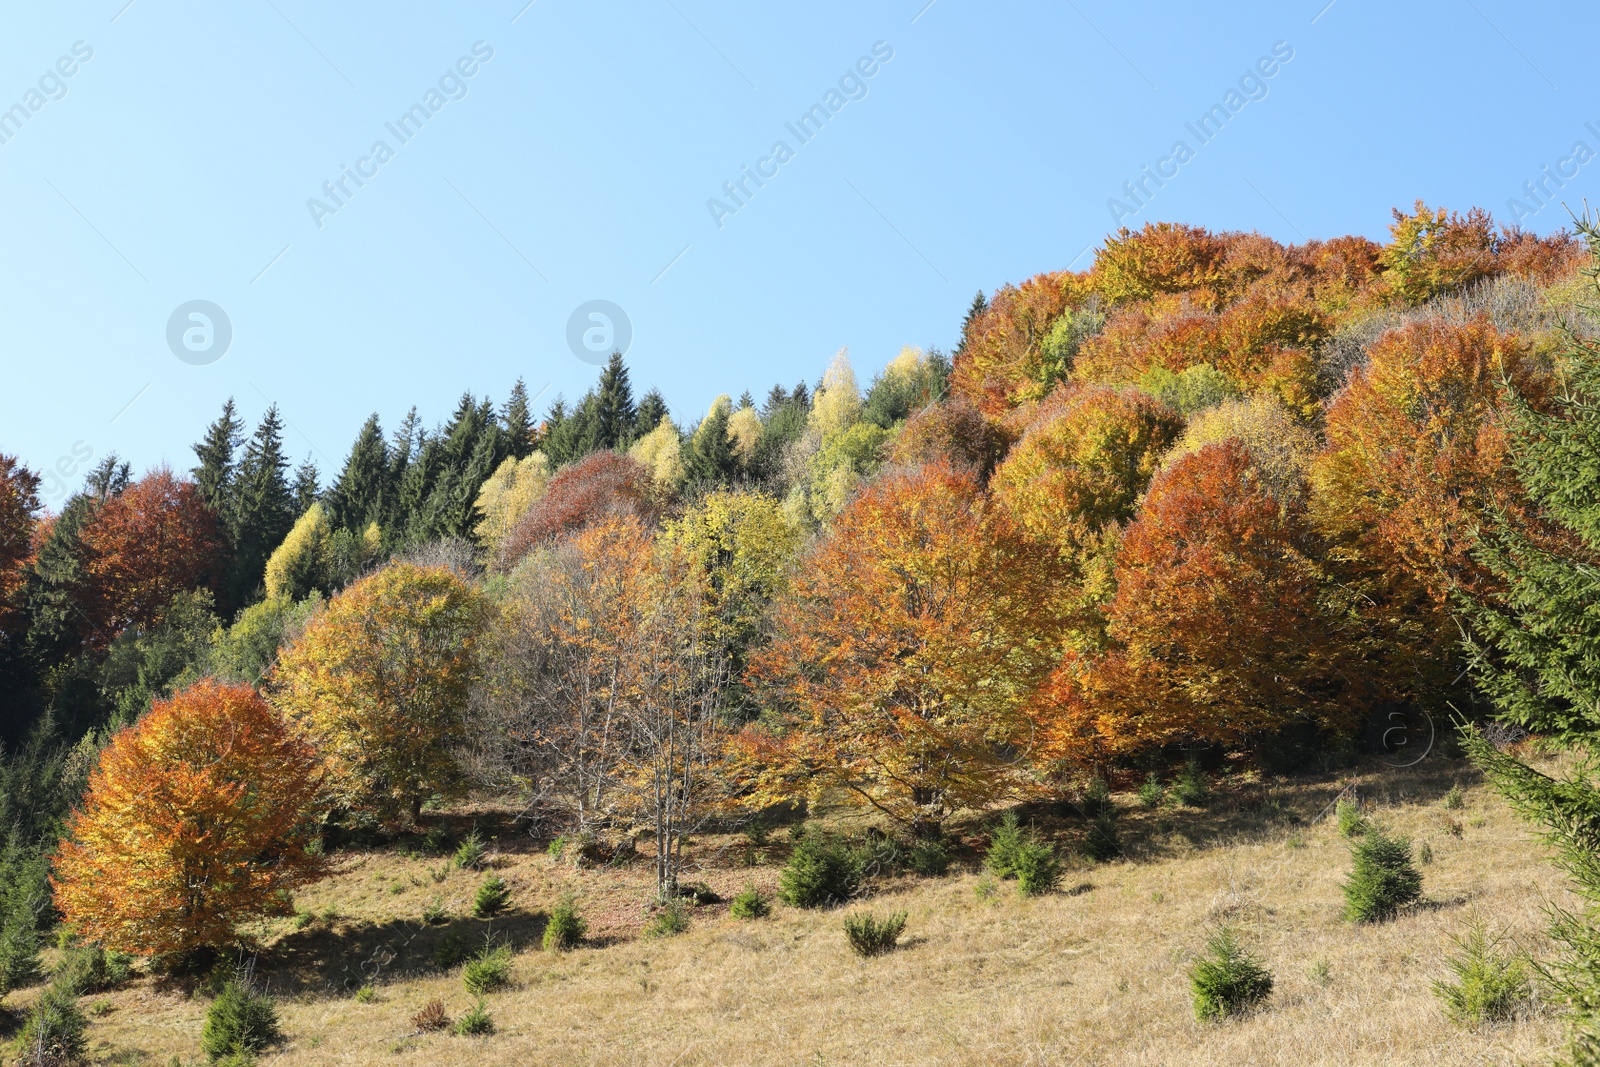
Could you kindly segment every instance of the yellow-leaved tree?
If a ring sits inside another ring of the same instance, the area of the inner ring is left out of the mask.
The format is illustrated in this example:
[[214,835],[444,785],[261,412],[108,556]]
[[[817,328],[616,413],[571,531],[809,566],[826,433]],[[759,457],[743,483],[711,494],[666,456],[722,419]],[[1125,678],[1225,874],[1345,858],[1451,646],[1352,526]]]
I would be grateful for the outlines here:
[[448,567],[395,563],[348,587],[308,624],[300,638],[282,653],[273,679],[277,704],[305,728],[326,760],[331,789],[343,807],[394,824],[407,814],[415,822],[429,797],[459,795],[464,782],[454,751],[464,737],[463,712],[478,671],[478,644],[487,613],[480,592]]
[[315,589],[327,589],[331,558],[332,529],[321,503],[313,502],[268,560],[265,569],[265,587],[268,600],[284,597],[294,600],[302,599]]
[[507,457],[480,489],[475,505],[480,519],[475,533],[491,560],[499,560],[502,549],[524,514],[543,494],[549,483],[551,467],[543,453],[536,451],[523,458]]

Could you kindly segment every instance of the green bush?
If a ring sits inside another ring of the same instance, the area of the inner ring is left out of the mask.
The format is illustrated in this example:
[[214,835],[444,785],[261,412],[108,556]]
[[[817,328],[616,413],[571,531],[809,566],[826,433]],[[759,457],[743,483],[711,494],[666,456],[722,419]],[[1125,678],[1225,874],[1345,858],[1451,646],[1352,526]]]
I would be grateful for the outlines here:
[[1338,833],[1347,838],[1352,838],[1360,835],[1367,830],[1368,824],[1362,813],[1358,802],[1347,799],[1341,799],[1337,802],[1335,810]]
[[1017,850],[1013,868],[1020,893],[1024,896],[1042,895],[1054,891],[1061,877],[1061,866],[1059,858],[1053,846],[1045,841],[1030,837]]
[[470,943],[464,934],[458,931],[452,931],[445,936],[433,951],[433,959],[436,965],[445,971],[464,963],[472,954]]
[[1222,928],[1209,940],[1204,956],[1198,958],[1190,968],[1189,975],[1196,1017],[1201,1021],[1226,1018],[1244,1011],[1266,998],[1273,988],[1273,978],[1257,959],[1241,947],[1232,929]]
[[1022,830],[1014,813],[1008,813],[1000,822],[990,828],[990,845],[984,861],[988,870],[1000,878],[1017,878],[1022,895],[1036,895],[1052,891],[1059,881],[1061,870],[1060,861],[1053,846],[1039,838],[1033,830]]
[[123,953],[108,953],[97,943],[79,943],[65,951],[52,974],[52,984],[73,997],[113,989],[128,981],[133,958]]
[[13,1050],[19,1064],[29,1067],[74,1067],[87,1062],[88,1044],[86,1035],[87,1021],[76,1005],[75,998],[63,989],[49,988],[39,999],[30,1011],[13,1045]]
[[1347,920],[1362,923],[1383,921],[1393,918],[1401,908],[1420,898],[1422,878],[1414,865],[1409,840],[1374,829],[1352,847],[1354,865],[1349,879],[1343,886],[1345,900],[1344,915]]
[[1016,877],[1016,858],[1026,839],[1015,813],[1008,813],[997,823],[989,828],[990,843],[985,858],[985,864],[989,871],[998,877],[1005,879]]
[[763,812],[752,816],[746,823],[743,829],[743,833],[750,844],[756,848],[766,847],[769,843],[773,826],[769,817]]
[[474,869],[480,866],[486,857],[487,847],[479,831],[475,828],[457,849],[452,859],[452,865],[459,869]]
[[859,861],[863,878],[878,875],[892,875],[904,869],[907,863],[906,851],[898,840],[871,829],[864,841],[850,848]]
[[1141,803],[1147,808],[1153,809],[1159,807],[1165,796],[1165,790],[1158,775],[1152,771],[1140,787],[1138,793]]
[[861,956],[872,957],[883,955],[894,950],[905,927],[908,916],[904,910],[880,920],[870,913],[862,913],[845,917],[844,927],[851,949]]
[[510,891],[508,884],[497,875],[491,873],[485,876],[476,893],[473,906],[474,914],[480,918],[489,918],[503,910],[509,901]]
[[1084,841],[1084,853],[1090,858],[1098,862],[1107,862],[1121,855],[1121,843],[1114,812],[1108,808],[1099,813],[1091,823]]
[[449,832],[442,826],[436,825],[429,828],[423,836],[422,845],[425,850],[434,855],[441,855],[449,850]]
[[1504,937],[1490,937],[1484,924],[1480,921],[1473,924],[1464,937],[1453,938],[1458,953],[1446,957],[1446,964],[1454,976],[1454,981],[1434,981],[1433,990],[1442,1002],[1446,1016],[1454,1022],[1466,1026],[1475,1026],[1512,1019],[1531,999],[1532,991],[1529,967],[1524,959],[1515,954],[1502,954],[1500,950]]
[[469,993],[480,998],[486,994],[503,988],[510,984],[512,960],[512,953],[509,946],[502,945],[497,947],[487,947],[465,965],[462,976],[464,986]]
[[730,906],[730,915],[737,919],[746,920],[764,918],[771,913],[770,899],[752,884],[733,897]]
[[1464,806],[1464,789],[1456,782],[1445,794],[1443,800],[1444,807],[1450,810],[1461,810]]
[[459,1036],[486,1036],[494,1032],[494,1024],[484,1001],[480,998],[469,1011],[457,1021],[454,1032]]
[[912,872],[924,877],[935,877],[944,875],[948,870],[952,862],[952,850],[946,841],[936,838],[926,838],[915,841],[905,853],[905,864]]
[[974,894],[979,901],[985,903],[993,903],[998,895],[999,887],[992,877],[986,874],[974,885]]
[[542,944],[545,951],[566,951],[576,947],[581,943],[586,933],[586,924],[577,911],[574,898],[570,894],[561,898],[552,911],[543,934]]
[[1210,793],[1208,782],[1197,758],[1191,757],[1170,786],[1170,795],[1177,804],[1190,807],[1202,807],[1207,803]]
[[643,935],[651,939],[668,937],[683,933],[689,928],[689,919],[687,911],[680,899],[674,898],[659,907],[644,928]]
[[1112,809],[1113,805],[1109,785],[1104,778],[1096,777],[1090,783],[1084,793],[1080,806],[1086,818],[1091,820]]
[[780,874],[779,897],[786,903],[796,907],[815,908],[840,904],[851,898],[857,891],[864,875],[864,859],[860,853],[835,836],[813,832],[805,834],[795,845],[788,861]]
[[235,978],[226,985],[207,1010],[201,1038],[202,1049],[213,1062],[228,1056],[250,1056],[262,1051],[279,1040],[281,1036],[276,1010],[271,998],[253,991],[243,980]]
[[448,911],[442,897],[436,896],[424,907],[422,915],[423,920],[426,924],[433,925],[442,924],[448,920]]

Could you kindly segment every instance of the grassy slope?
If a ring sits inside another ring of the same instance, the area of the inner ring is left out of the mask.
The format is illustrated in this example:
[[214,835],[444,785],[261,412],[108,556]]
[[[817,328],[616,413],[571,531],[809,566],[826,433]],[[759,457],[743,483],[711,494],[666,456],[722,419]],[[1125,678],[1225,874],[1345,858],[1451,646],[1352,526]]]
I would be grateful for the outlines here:
[[[434,996],[459,1015],[470,1003],[456,972],[440,973],[428,961],[443,931],[420,924],[421,908],[438,893],[463,915],[479,875],[456,871],[435,882],[443,861],[384,852],[344,854],[340,875],[304,894],[301,904],[340,915],[297,930],[287,921],[269,927],[260,970],[280,996],[287,1043],[266,1062],[279,1065],[454,1064],[630,1064],[731,1067],[742,1064],[1467,1064],[1536,1061],[1560,1042],[1560,1022],[1546,1015],[1475,1033],[1445,1023],[1429,990],[1450,936],[1478,913],[1542,952],[1543,902],[1565,898],[1558,879],[1524,829],[1463,764],[1436,758],[1409,772],[1368,765],[1349,777],[1322,776],[1231,790],[1204,811],[1138,811],[1132,797],[1118,796],[1132,859],[1096,866],[1080,862],[1050,898],[1020,900],[1009,882],[989,904],[978,901],[973,864],[939,880],[896,879],[880,887],[870,906],[910,911],[906,947],[882,960],[858,961],[845,947],[838,914],[779,908],[771,920],[739,924],[720,905],[699,909],[689,933],[667,941],[638,940],[649,877],[645,863],[623,871],[574,871],[508,831],[497,845],[496,869],[514,885],[516,913],[493,928],[521,942],[512,989],[489,996],[497,1034],[480,1039],[410,1034],[409,1016]],[[1309,823],[1352,777],[1381,821],[1430,844],[1425,906],[1387,926],[1356,929],[1338,920],[1339,892],[1349,853],[1328,819]],[[166,1064],[173,1054],[196,1059],[205,1000],[143,980],[109,996],[110,1010],[92,1020],[91,1036],[102,1061]],[[1185,963],[1221,920],[1236,922],[1278,979],[1268,1011],[1226,1025],[1198,1025],[1190,1015]],[[563,957],[537,949],[540,915],[566,887],[577,890],[598,943]],[[695,848],[714,867],[697,875],[727,896],[748,881],[774,886],[781,843],[752,871],[741,864],[742,840],[705,838]],[[1440,797],[1457,780],[1469,785],[1465,810],[1447,813]],[[348,992],[375,978],[377,997],[362,1003]],[[451,926],[480,939],[484,924],[459,918]],[[1325,984],[1310,973],[1319,958],[1329,965]]]

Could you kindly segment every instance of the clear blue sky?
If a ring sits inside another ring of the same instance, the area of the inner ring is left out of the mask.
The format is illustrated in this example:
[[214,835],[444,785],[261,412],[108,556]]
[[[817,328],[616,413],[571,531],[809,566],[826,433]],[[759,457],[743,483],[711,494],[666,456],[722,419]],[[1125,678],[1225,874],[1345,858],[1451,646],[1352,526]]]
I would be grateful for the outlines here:
[[[595,378],[565,343],[568,316],[588,299],[612,300],[630,315],[635,385],[660,387],[681,421],[697,418],[716,394],[816,379],[837,348],[848,345],[864,382],[905,343],[951,347],[972,294],[1049,269],[1082,268],[1115,221],[1108,202],[1147,165],[1177,171],[1127,223],[1164,219],[1263,232],[1284,241],[1354,232],[1382,238],[1393,205],[1487,206],[1497,214],[1583,140],[1600,152],[1600,100],[1592,94],[1592,6],[1476,0],[1191,4],[868,0],[749,4],[694,0],[312,3],[307,0],[100,0],[11,6],[0,39],[0,108],[23,107],[0,121],[0,330],[0,448],[43,470],[78,449],[188,469],[191,444],[230,394],[253,425],[271,398],[289,419],[288,447],[333,474],[363,418],[376,410],[390,429],[413,403],[431,425],[467,390],[502,400],[514,379],[574,398]],[[217,303],[233,323],[230,350],[209,366],[180,362],[166,342],[168,316],[193,298]],[[1187,130],[1279,43],[1293,55],[1243,86],[1237,111],[1207,144]],[[707,207],[746,167],[775,171],[733,214]],[[307,206],[347,166],[371,174],[330,214]],[[404,143],[387,127],[444,80],[425,125]],[[788,127],[814,104],[839,107],[805,144]],[[1592,161],[1559,194],[1576,205],[1600,173]],[[1547,233],[1566,218],[1555,203],[1522,222]],[[880,41],[893,58],[856,68]],[[1193,152],[1181,165],[1170,154],[1179,139]]]

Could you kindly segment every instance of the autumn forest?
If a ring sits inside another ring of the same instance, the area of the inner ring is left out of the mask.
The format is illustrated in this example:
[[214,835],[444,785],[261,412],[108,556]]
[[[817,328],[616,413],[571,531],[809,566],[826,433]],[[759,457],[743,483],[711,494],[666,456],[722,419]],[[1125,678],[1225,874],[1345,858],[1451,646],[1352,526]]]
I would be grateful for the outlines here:
[[[906,347],[867,381],[842,349],[813,381],[720,397],[685,425],[614,356],[588,394],[537,410],[520,381],[502,402],[465,395],[445,423],[365,421],[337,472],[292,463],[276,409],[251,428],[230,403],[197,438],[192,468],[136,471],[111,455],[55,510],[42,506],[40,474],[0,451],[0,987],[24,1062],[77,1063],[92,1052],[76,997],[134,979],[200,998],[209,1058],[245,1062],[285,1046],[270,1000],[289,987],[293,938],[336,922],[302,906],[372,857],[439,854],[469,889],[476,951],[429,956],[415,973],[465,966],[474,1001],[459,1019],[430,998],[408,1032],[492,1036],[493,993],[518,954],[665,937],[708,919],[719,871],[749,884],[726,921],[758,919],[774,908],[857,908],[844,927],[862,960],[893,954],[908,917],[870,911],[875,894],[961,869],[1057,898],[1107,864],[1153,861],[1128,813],[1204,811],[1276,788],[1440,760],[1545,835],[1575,896],[1525,980],[1581,1057],[1600,1050],[1597,794],[1578,768],[1600,723],[1600,623],[1591,617],[1600,533],[1600,314],[1594,311],[1600,238],[1586,218],[1548,238],[1421,203],[1395,212],[1385,243],[1351,235],[1287,246],[1261,235],[1162,223],[1109,236],[1088,270],[1040,274],[974,299],[952,352]],[[1412,844],[1341,793],[1321,812],[1357,843],[1346,920],[1386,923],[1425,900]],[[1272,1003],[1239,925],[1227,922],[1193,973],[1194,1014],[1213,1027]],[[625,918],[605,928],[598,896],[536,893],[493,856],[527,846],[547,863],[631,878]]]

